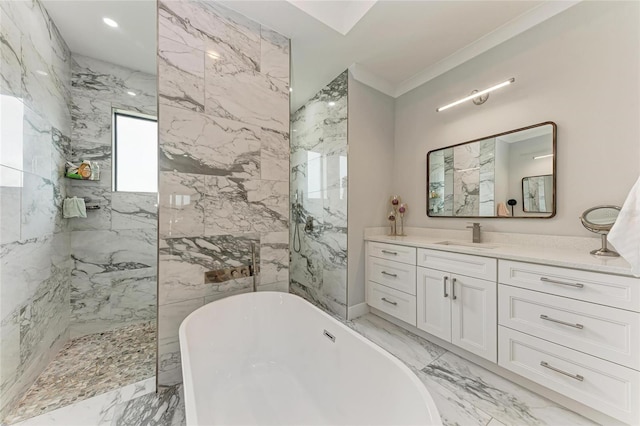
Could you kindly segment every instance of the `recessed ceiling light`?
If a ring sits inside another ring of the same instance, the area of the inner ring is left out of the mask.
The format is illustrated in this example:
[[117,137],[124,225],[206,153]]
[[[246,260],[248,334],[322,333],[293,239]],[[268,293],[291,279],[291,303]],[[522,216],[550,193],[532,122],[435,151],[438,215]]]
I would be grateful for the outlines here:
[[131,96],[136,96],[136,93],[131,91],[128,91],[127,94],[129,94]]
[[112,19],[108,18],[109,17],[104,17],[103,20],[104,23],[109,26],[113,28],[117,28],[118,27],[118,23]]
[[36,73],[43,76],[47,76],[48,74],[47,72],[40,70],[36,70]]
[[327,104],[330,106],[335,106],[335,102],[332,101]]

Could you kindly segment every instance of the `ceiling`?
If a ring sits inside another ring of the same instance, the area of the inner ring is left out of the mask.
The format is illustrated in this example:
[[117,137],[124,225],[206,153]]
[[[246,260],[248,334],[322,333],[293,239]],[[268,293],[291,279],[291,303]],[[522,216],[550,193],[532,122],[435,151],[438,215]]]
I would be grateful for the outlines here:
[[[291,109],[295,110],[348,67],[356,79],[394,97],[401,95],[574,5],[580,1],[526,0],[501,1],[487,0],[458,1],[312,0],[221,0],[222,4],[291,38],[292,49],[291,78]],[[121,0],[43,0],[44,4],[70,48],[74,52],[149,73],[156,74],[156,2],[152,0],[125,1]],[[119,28],[110,28],[101,21],[104,16],[119,22]]]
[[[222,0],[223,4],[289,37],[292,45],[291,106],[294,111],[343,70],[350,68],[355,78],[393,97],[401,95],[574,5],[580,1],[490,1],[376,1],[360,18],[345,35],[339,31],[320,14],[314,13],[309,5],[305,12],[295,5],[296,1]],[[335,2],[344,4],[341,13],[351,20],[360,10],[351,11],[345,4],[355,3],[359,1],[329,1],[308,0],[303,3],[315,4],[316,9],[325,4],[330,8],[335,8]]]
[[[43,0],[43,4],[72,52],[98,59],[152,74],[156,74],[156,2],[151,0],[132,1],[114,0]],[[103,24],[103,17],[108,17],[120,24],[116,29]]]

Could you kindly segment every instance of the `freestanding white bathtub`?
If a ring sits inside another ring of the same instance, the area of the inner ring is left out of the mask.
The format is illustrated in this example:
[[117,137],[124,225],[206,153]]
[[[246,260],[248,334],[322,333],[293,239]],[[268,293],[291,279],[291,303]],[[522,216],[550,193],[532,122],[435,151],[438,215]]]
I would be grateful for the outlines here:
[[274,292],[260,292],[234,296],[211,303],[190,314],[182,323],[179,331],[187,422],[188,426],[207,425],[441,425],[439,413],[429,393],[411,370],[390,354],[298,296]]

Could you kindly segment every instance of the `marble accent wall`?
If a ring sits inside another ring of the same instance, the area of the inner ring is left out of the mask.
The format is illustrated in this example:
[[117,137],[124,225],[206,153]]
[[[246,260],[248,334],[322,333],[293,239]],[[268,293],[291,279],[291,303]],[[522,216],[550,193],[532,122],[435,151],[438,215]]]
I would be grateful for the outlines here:
[[[348,74],[346,70],[336,78],[293,114],[291,124],[292,131],[291,154],[291,200],[300,202],[299,214],[292,215],[292,226],[290,232],[291,260],[290,291],[303,297],[326,310],[346,319],[347,301],[347,96]],[[309,221],[313,223],[312,229],[304,225]]]
[[[112,192],[112,108],[157,116],[156,76],[80,55],[74,54],[72,58],[71,118],[72,122],[70,159],[75,162],[86,160],[97,161],[101,169],[101,179],[96,181],[69,180],[69,196],[88,197],[100,205],[100,209],[87,211],[87,218],[69,219],[73,265],[71,284],[71,337],[100,332],[135,323],[156,319],[157,280],[157,193]],[[129,95],[130,91],[137,95]]]
[[0,1],[0,304],[0,421],[68,339],[70,258],[69,253],[69,235],[61,215],[61,205],[67,190],[63,176],[65,159],[68,155],[71,117],[68,105],[70,97],[71,53],[40,1]]
[[204,284],[204,271],[250,263],[252,244],[255,248],[260,270],[257,279],[260,290],[288,290],[289,165],[289,40],[282,36],[214,2],[182,1],[158,1],[159,27],[159,129],[160,135],[159,238],[159,361],[158,380],[160,385],[171,385],[181,382],[178,327],[186,316],[203,305],[226,296],[251,290],[252,278],[244,278],[217,284]]

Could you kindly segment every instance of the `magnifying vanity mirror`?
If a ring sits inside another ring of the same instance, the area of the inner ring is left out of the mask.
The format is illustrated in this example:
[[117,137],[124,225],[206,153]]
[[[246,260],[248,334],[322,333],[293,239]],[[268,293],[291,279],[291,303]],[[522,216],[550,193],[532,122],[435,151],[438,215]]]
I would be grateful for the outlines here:
[[556,125],[552,121],[533,125],[431,151],[427,155],[427,214],[431,217],[464,217],[468,218],[483,217],[552,218],[556,211]]
[[601,256],[618,257],[618,253],[608,248],[607,235],[618,217],[620,206],[604,205],[602,206],[597,206],[586,210],[580,217],[580,219],[584,227],[592,232],[601,234],[602,248],[591,251],[590,253],[596,255]]

